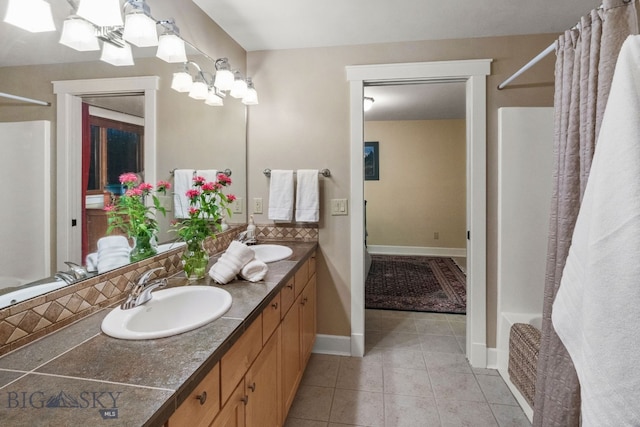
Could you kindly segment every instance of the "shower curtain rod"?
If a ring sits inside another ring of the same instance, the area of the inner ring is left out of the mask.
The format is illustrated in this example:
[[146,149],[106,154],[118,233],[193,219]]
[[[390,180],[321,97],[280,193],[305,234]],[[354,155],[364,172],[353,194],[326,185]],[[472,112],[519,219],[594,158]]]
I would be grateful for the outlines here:
[[2,97],[21,101],[45,106],[50,106],[52,105],[48,102],[43,101],[24,97],[14,95],[6,93],[0,92],[0,97]]
[[556,49],[556,42],[553,42],[552,44],[522,67],[511,76],[501,83],[496,89],[501,90],[522,74],[528,70],[534,65]]

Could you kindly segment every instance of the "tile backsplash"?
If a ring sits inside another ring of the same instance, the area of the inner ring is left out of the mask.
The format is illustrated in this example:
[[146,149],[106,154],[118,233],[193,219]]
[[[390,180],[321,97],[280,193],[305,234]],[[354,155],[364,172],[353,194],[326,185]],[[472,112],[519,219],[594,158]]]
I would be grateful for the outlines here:
[[[0,309],[0,356],[20,347],[72,323],[102,308],[111,306],[119,302],[142,274],[152,268],[163,267],[169,277],[182,270],[181,257],[183,248],[176,248],[142,261],[131,264],[14,305]],[[298,224],[274,225],[257,225],[257,240],[318,241],[318,225]],[[205,246],[210,255],[223,251],[237,235],[245,229],[243,225],[218,234],[217,239],[207,239]]]

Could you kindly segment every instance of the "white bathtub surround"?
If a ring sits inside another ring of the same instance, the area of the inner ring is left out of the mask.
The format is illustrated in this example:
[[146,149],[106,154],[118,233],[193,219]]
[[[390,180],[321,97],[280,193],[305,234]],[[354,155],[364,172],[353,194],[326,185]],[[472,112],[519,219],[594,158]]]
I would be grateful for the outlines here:
[[580,208],[560,286],[553,306],[552,319],[554,327],[572,359],[580,382],[582,423],[583,427],[610,425],[640,425],[640,377],[636,376],[640,333],[637,310],[640,305],[640,290],[638,286],[640,242],[640,135],[640,36],[630,36],[624,43],[617,62],[588,181]]

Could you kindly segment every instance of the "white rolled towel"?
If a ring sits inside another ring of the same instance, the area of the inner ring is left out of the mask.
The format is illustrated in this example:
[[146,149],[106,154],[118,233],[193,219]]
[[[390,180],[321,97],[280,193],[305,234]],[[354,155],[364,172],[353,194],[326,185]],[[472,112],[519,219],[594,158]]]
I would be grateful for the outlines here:
[[221,256],[217,262],[210,269],[209,274],[212,279],[221,284],[226,284],[233,280],[240,272],[245,265],[254,258],[254,252],[244,244],[237,241],[232,241],[228,248]]
[[242,268],[240,272],[240,276],[244,279],[251,282],[256,282],[260,281],[265,277],[268,270],[267,264],[255,258]]

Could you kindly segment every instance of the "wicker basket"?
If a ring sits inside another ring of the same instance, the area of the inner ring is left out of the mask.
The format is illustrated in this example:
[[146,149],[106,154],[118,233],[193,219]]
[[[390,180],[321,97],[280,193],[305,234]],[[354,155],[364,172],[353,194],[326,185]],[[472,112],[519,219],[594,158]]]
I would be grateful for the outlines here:
[[509,355],[508,372],[511,380],[532,407],[535,393],[536,375],[537,364],[541,335],[540,331],[532,325],[520,323],[516,323],[510,328],[509,347]]

